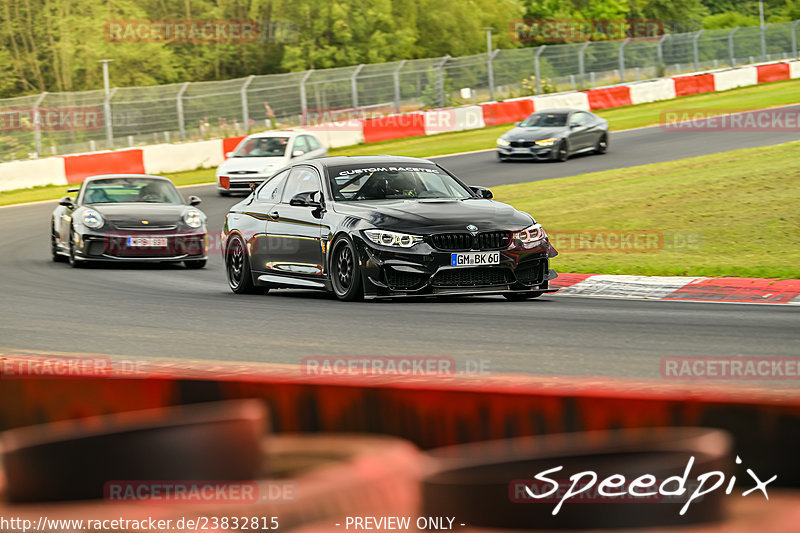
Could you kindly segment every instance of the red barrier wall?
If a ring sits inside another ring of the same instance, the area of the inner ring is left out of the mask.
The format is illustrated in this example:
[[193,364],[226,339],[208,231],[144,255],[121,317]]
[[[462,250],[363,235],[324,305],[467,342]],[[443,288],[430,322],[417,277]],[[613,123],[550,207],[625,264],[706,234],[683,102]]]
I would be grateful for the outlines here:
[[611,87],[586,91],[590,107],[592,110],[612,108],[630,105],[632,104],[630,90],[629,86],[619,86],[615,87]]
[[674,77],[673,79],[675,83],[676,97],[684,96],[708,92],[715,92],[714,74],[703,74],[694,76]]
[[237,136],[239,137],[223,138],[223,155],[234,150],[237,146],[246,136]]
[[510,101],[485,104],[481,105],[485,125],[488,126],[506,124],[522,120],[531,114],[534,110],[533,100],[529,99],[522,99]]
[[69,156],[64,157],[65,171],[68,183],[74,183],[81,182],[87,177],[100,174],[127,173],[144,174],[143,149],[132,149],[83,155]]
[[757,66],[758,79],[758,83],[770,82],[784,80],[790,78],[790,65],[787,63],[776,63],[778,64],[761,65]]
[[364,120],[362,122],[365,142],[371,142],[408,137],[425,135],[425,128],[424,115],[420,113],[411,113],[413,114],[395,115]]

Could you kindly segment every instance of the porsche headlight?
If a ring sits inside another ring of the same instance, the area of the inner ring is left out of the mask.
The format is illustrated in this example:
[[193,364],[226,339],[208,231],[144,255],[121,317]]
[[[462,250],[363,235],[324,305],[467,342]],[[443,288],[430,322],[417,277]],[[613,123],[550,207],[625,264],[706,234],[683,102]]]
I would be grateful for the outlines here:
[[92,229],[98,229],[102,227],[104,223],[103,219],[97,211],[93,209],[87,209],[83,214],[82,221],[85,226]]
[[546,237],[546,233],[540,224],[535,224],[512,234],[512,243],[511,248],[532,248],[536,246]]
[[536,146],[551,146],[558,140],[555,138],[547,138],[549,139],[544,139],[535,141]]
[[203,218],[201,212],[195,209],[192,209],[185,212],[183,216],[183,220],[186,225],[192,228],[198,228],[202,226],[203,222]]
[[496,140],[498,146],[508,146],[510,145],[510,141],[507,140],[502,137],[501,137]]
[[382,230],[367,230],[363,232],[373,243],[388,246],[405,248],[409,248],[420,242],[424,239],[420,236],[419,236]]

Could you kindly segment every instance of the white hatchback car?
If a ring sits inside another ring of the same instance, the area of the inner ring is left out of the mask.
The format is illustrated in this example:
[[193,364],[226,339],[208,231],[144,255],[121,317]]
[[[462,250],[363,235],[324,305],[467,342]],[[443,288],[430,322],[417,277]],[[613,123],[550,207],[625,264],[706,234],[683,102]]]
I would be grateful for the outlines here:
[[328,150],[315,135],[306,132],[294,131],[270,131],[249,135],[239,143],[234,151],[226,154],[226,159],[217,169],[216,174],[217,188],[220,195],[228,195],[235,191],[249,192],[252,183],[257,185],[291,162],[327,156]]

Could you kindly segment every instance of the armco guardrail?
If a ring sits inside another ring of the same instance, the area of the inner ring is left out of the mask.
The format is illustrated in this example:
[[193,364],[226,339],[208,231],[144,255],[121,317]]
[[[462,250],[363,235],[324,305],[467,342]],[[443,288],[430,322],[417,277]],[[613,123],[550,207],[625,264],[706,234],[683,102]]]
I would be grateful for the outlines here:
[[[749,27],[662,35],[654,37],[495,50],[492,54],[421,59],[224,80],[141,87],[126,87],[70,93],[50,93],[0,100],[0,159],[12,160],[180,141],[236,136],[257,129],[297,126],[324,122],[331,113],[348,113],[357,116],[407,112],[555,92],[581,90],[684,73],[798,57],[800,21]],[[461,88],[472,89],[469,97],[462,98]]]
[[[471,106],[353,120],[301,128],[317,133],[327,146],[336,147],[452,131],[458,131],[510,123],[524,118],[534,111],[564,107],[594,110],[672,99],[676,97],[705,93],[779,80],[800,78],[800,60],[748,66],[725,70],[644,81],[589,90],[520,98]],[[0,163],[0,190],[55,184],[77,183],[89,175],[112,172],[144,172],[156,174],[218,166],[224,159],[224,154],[234,149],[243,136],[184,143],[151,145],[138,148],[6,163]]]

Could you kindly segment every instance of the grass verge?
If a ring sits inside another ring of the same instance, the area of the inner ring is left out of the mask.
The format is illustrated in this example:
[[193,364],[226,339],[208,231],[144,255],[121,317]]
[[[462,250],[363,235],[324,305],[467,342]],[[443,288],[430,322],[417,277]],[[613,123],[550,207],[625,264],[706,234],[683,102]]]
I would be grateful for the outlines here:
[[523,184],[493,187],[495,198],[532,213],[556,240],[578,234],[588,234],[591,238],[633,230],[663,235],[663,248],[652,251],[601,251],[577,251],[570,240],[562,240],[568,247],[552,262],[556,271],[610,274],[787,278],[800,278],[800,159],[800,141],[771,147],[745,149],[687,159]]
[[[787,80],[766,84],[758,85],[717,93],[684,97],[672,100],[606,110],[596,113],[608,120],[612,131],[659,124],[661,112],[670,109],[689,110],[717,110],[721,112],[742,111],[799,103],[800,80]],[[510,128],[509,124],[474,130],[393,140],[335,149],[331,150],[331,155],[369,155],[388,154],[424,157],[484,149],[494,147],[495,139]],[[47,186],[0,192],[0,206],[60,198],[66,194],[67,186]],[[214,168],[167,174],[177,185],[211,183],[214,179]]]

